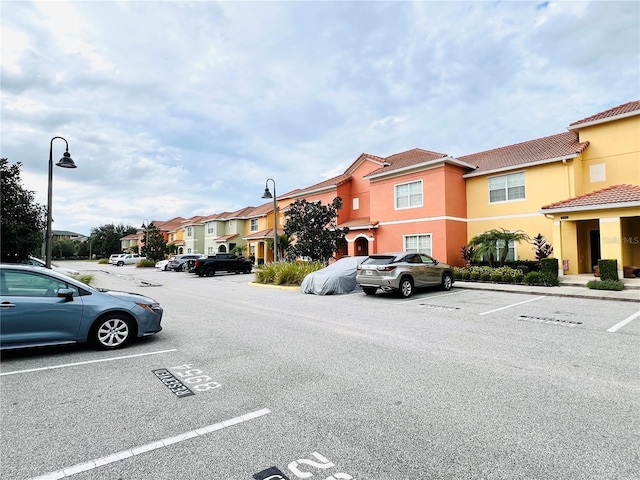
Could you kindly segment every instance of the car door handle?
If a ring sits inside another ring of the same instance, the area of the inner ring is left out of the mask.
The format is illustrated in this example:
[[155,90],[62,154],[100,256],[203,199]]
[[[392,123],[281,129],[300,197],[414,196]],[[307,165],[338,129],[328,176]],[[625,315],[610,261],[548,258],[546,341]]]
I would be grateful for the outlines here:
[[4,302],[0,303],[0,308],[8,308],[15,307],[15,304],[13,304],[9,302]]

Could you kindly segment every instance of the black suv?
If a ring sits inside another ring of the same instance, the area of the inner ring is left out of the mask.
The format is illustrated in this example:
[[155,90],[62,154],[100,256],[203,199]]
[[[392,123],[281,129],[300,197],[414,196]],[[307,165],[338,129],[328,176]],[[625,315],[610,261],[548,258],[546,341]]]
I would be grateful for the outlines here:
[[194,260],[194,261],[202,256],[202,254],[179,254],[181,255],[176,255],[170,258],[167,267],[168,270],[179,271],[188,271],[188,266],[189,260]]

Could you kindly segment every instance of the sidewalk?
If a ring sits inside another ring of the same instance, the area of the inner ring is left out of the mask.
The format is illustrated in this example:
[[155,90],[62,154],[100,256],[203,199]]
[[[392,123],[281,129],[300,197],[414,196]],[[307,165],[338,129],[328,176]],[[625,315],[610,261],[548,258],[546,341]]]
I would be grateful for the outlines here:
[[560,296],[608,300],[628,301],[640,303],[640,278],[632,279],[622,279],[625,287],[622,291],[600,290],[590,289],[585,286],[587,282],[595,278],[591,275],[567,275],[559,277],[560,284],[556,287],[532,286],[523,285],[501,284],[482,282],[456,281],[452,287],[459,288],[525,293],[539,295]]

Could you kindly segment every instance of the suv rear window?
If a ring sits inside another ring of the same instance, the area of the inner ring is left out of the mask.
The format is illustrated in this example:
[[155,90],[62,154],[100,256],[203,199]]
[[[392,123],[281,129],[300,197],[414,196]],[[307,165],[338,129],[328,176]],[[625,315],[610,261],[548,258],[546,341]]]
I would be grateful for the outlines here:
[[389,264],[394,262],[395,256],[370,256],[370,257],[366,259],[362,262],[363,264],[376,265],[384,265]]

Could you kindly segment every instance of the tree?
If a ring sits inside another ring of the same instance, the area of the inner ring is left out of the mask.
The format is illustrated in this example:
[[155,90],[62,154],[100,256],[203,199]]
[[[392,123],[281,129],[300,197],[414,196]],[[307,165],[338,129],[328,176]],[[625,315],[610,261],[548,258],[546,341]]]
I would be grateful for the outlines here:
[[52,246],[52,254],[53,258],[58,258],[58,259],[74,257],[76,254],[78,247],[77,243],[69,239],[63,238],[65,239],[54,240]]
[[539,264],[540,264],[542,260],[550,256],[553,252],[553,246],[547,243],[545,237],[540,233],[532,239],[531,243],[535,252],[535,257]]
[[508,231],[503,228],[491,230],[478,235],[472,238],[468,245],[475,248],[474,258],[487,258],[490,266],[494,266],[496,255],[501,266],[503,265],[508,255],[510,242],[530,241],[530,237],[522,231]]
[[125,226],[122,224],[116,226],[112,224],[108,224],[97,228],[93,228],[90,235],[90,241],[92,245],[92,253],[103,258],[108,258],[111,254],[120,252],[122,251],[121,242],[121,238],[137,232],[136,228],[132,226]]
[[35,195],[33,191],[29,191],[23,188],[21,177],[21,163],[10,164],[7,158],[1,158],[0,163],[0,203],[1,207],[0,228],[1,235],[0,242],[1,262],[16,262],[40,251],[45,237],[44,231],[46,227],[46,208],[34,201]]
[[151,222],[144,231],[144,235],[145,243],[140,252],[149,259],[157,261],[163,259],[165,254],[167,251],[167,243],[161,231],[155,224]]
[[349,228],[337,228],[337,212],[342,206],[342,197],[337,197],[328,205],[323,205],[319,202],[309,202],[305,200],[297,200],[290,205],[286,215],[287,219],[284,229],[286,235],[292,240],[287,252],[287,258],[291,260],[301,256],[324,262],[331,258],[345,239]]

